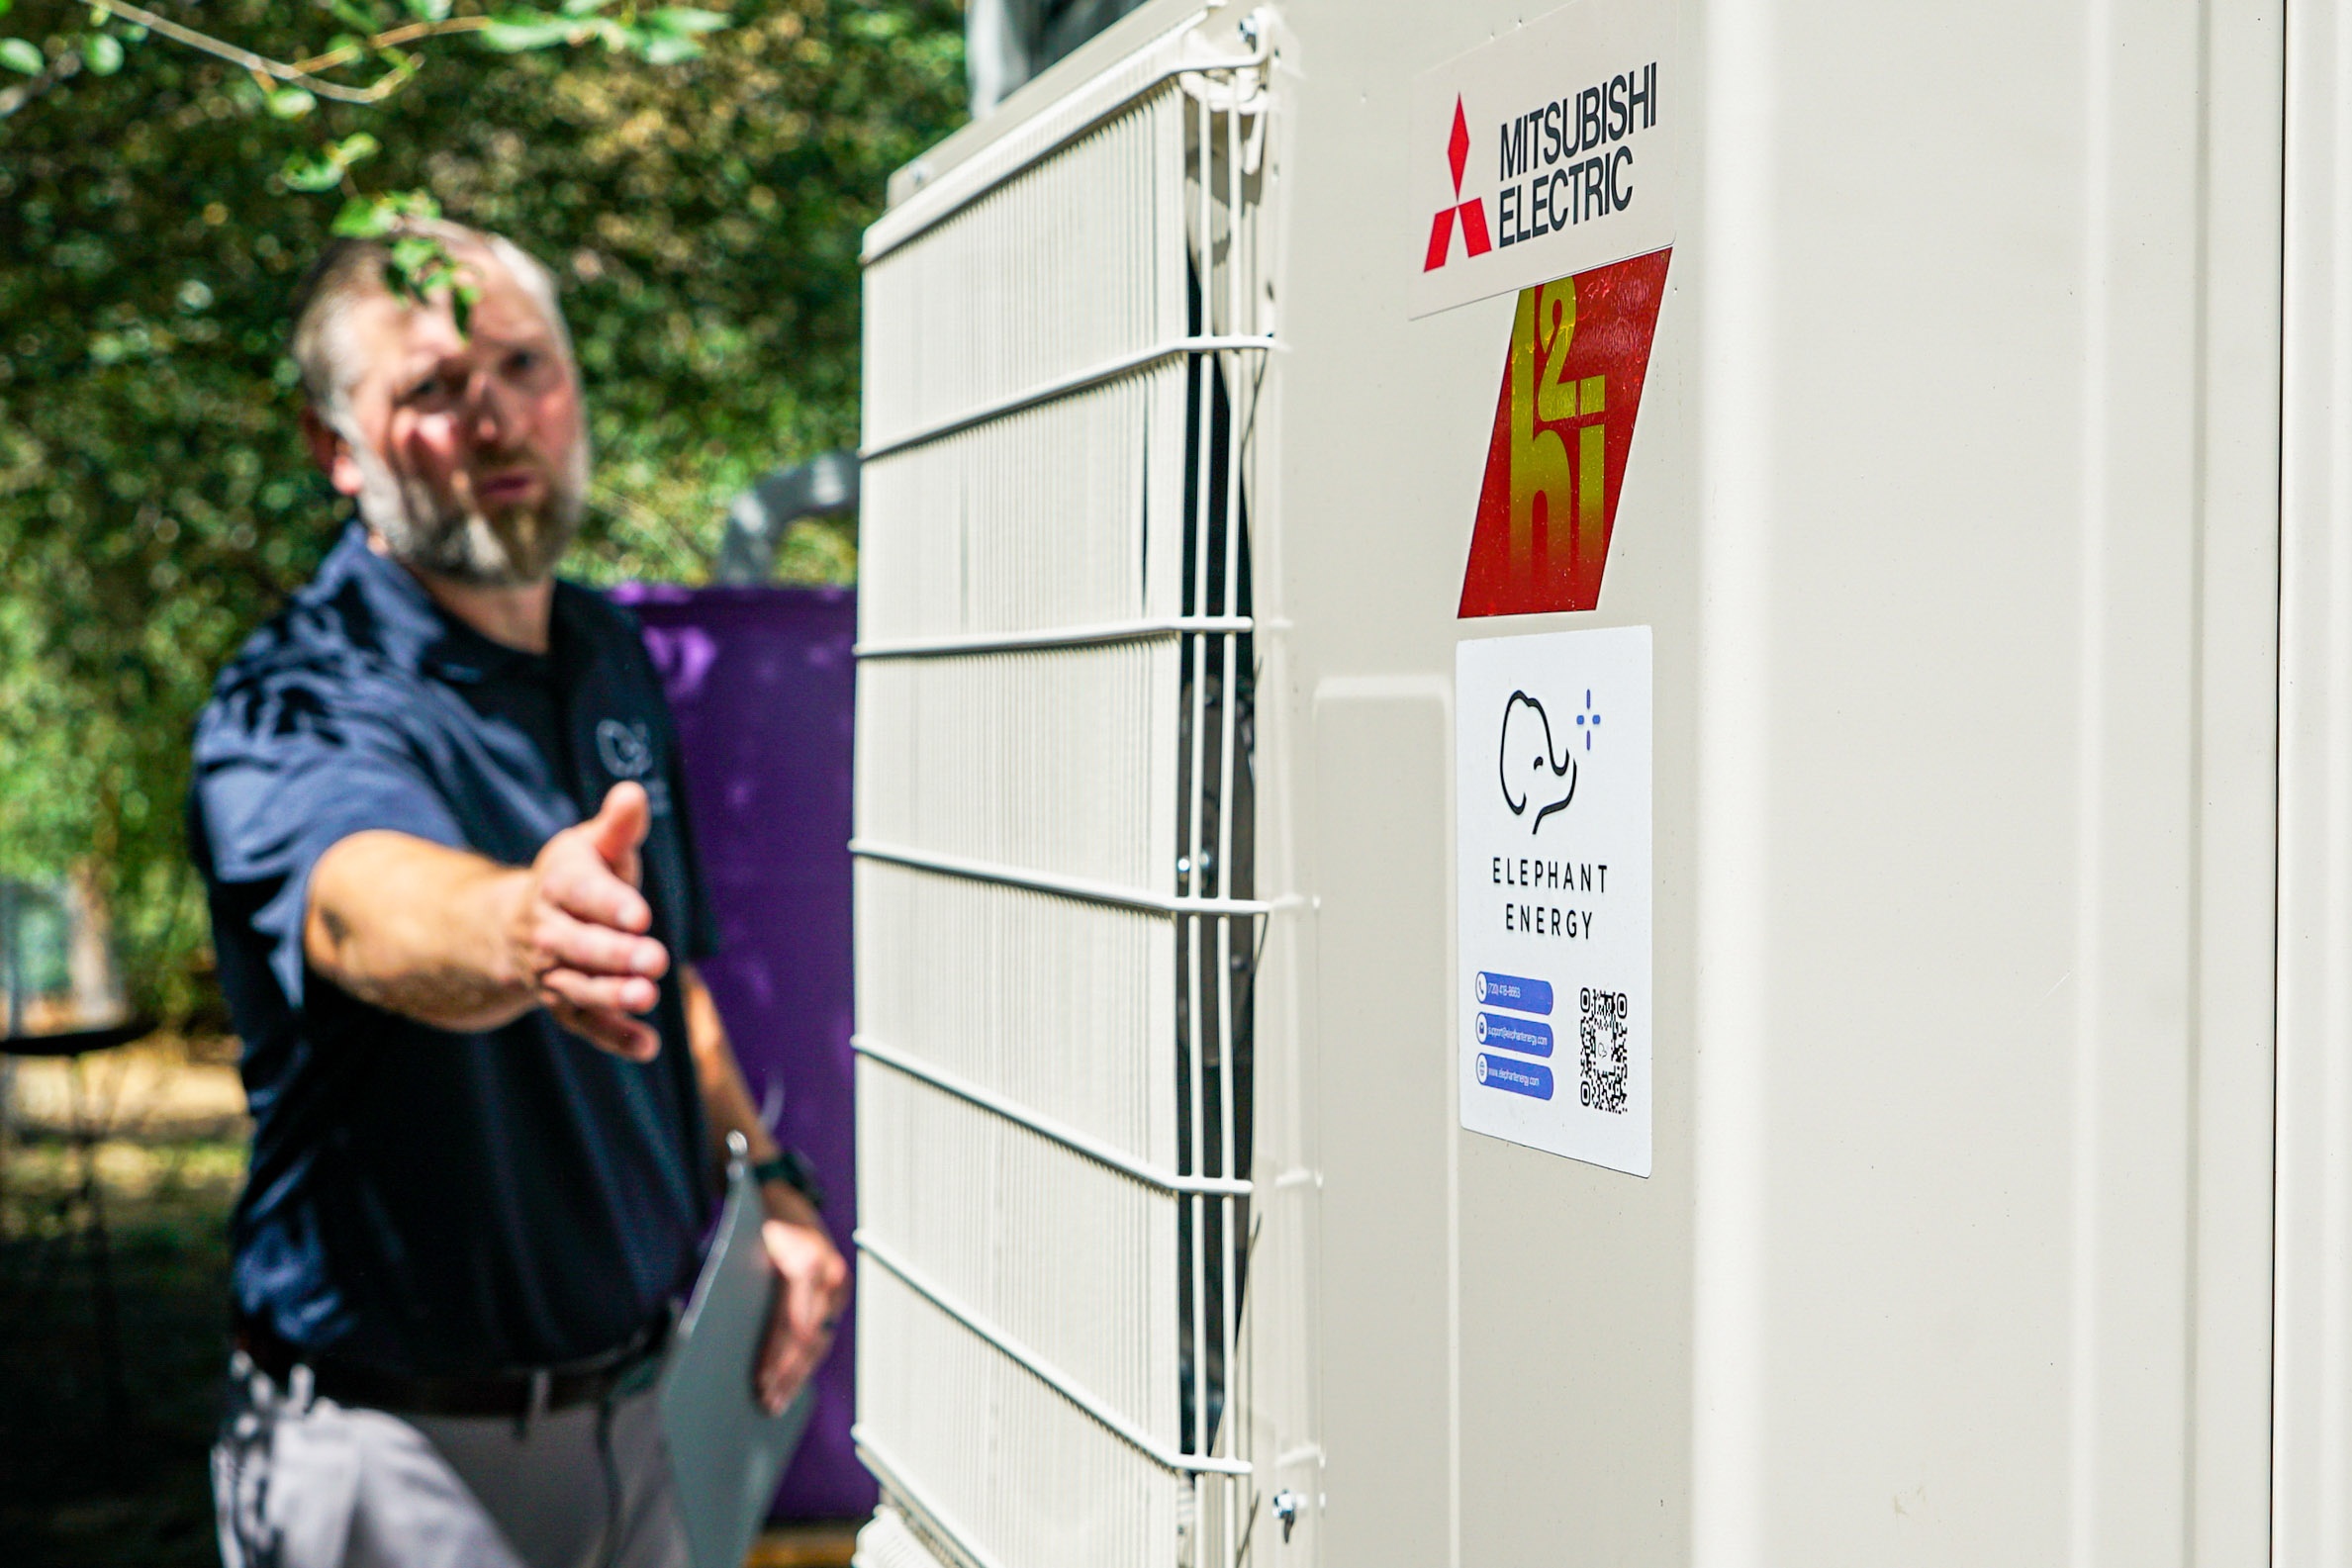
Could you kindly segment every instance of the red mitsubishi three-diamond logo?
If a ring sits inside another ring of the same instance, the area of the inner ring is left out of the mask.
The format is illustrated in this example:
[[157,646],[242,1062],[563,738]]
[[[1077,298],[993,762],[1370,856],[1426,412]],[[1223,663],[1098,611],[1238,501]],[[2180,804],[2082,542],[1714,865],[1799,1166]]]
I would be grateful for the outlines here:
[[1425,272],[1439,268],[1448,262],[1456,216],[1459,215],[1466,255],[1476,256],[1492,249],[1482,202],[1478,197],[1460,202],[1461,184],[1470,142],[1461,99],[1458,96],[1447,148],[1458,205],[1440,210],[1434,217],[1425,262]]

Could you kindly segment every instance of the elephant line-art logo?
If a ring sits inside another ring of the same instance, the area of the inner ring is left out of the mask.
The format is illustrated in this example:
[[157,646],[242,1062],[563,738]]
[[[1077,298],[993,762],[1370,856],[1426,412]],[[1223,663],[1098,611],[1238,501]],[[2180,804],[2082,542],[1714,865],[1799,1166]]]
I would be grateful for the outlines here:
[[1572,743],[1564,749],[1555,747],[1551,718],[1543,702],[1521,690],[1514,690],[1506,701],[1500,727],[1498,772],[1504,802],[1514,816],[1525,816],[1531,804],[1543,799],[1530,827],[1531,835],[1540,831],[1546,819],[1567,807],[1574,797],[1580,770]]

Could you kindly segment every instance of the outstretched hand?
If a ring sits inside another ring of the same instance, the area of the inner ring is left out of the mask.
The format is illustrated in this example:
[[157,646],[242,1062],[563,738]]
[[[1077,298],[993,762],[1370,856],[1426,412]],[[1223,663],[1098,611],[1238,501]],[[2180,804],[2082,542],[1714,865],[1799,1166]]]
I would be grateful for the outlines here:
[[645,789],[635,783],[621,783],[611,788],[596,816],[550,837],[533,862],[511,932],[516,968],[530,978],[536,995],[563,1026],[602,1049],[634,1061],[650,1061],[659,1052],[659,1034],[638,1016],[652,1010],[671,958],[662,944],[648,936],[652,910],[641,892],[640,849],[650,827],[650,809]]

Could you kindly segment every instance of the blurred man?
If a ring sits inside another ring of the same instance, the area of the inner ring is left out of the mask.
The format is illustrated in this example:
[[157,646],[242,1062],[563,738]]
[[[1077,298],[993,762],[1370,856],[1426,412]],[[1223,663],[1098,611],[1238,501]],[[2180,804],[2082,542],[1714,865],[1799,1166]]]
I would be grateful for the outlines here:
[[433,225],[472,306],[461,328],[446,289],[423,305],[387,290],[382,244],[342,241],[319,259],[300,292],[294,335],[313,454],[358,512],[314,579],[224,672],[196,732],[191,836],[210,890],[221,972],[245,1047],[242,1069],[255,1122],[250,1177],[233,1222],[238,1347],[214,1470],[223,1554],[232,1567],[682,1564],[686,1553],[649,1385],[674,1302],[693,1284],[724,1135],[748,1139],[772,1216],[764,1234],[781,1285],[755,1392],[779,1411],[826,1350],[847,1281],[795,1161],[779,1153],[755,1113],[711,999],[691,966],[713,946],[663,693],[627,616],[551,573],[581,519],[590,467],[577,375],[550,275],[504,238]]

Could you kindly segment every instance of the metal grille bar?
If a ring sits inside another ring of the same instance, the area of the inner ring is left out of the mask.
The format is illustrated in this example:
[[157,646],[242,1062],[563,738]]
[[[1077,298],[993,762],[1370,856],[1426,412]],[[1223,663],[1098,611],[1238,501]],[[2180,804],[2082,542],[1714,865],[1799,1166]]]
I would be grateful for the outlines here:
[[894,1496],[917,1512],[932,1531],[952,1538],[956,1551],[974,1568],[998,1568],[997,1562],[972,1543],[973,1532],[958,1525],[920,1486],[909,1480],[907,1471],[891,1457],[887,1447],[866,1423],[852,1423],[851,1439],[861,1461]]
[[857,643],[853,651],[858,659],[925,658],[969,654],[1097,646],[1113,643],[1161,639],[1196,633],[1249,633],[1255,623],[1247,616],[1174,616],[1030,631],[1010,631]]
[[1256,41],[1247,54],[1223,59],[1193,57],[1184,48],[1197,15],[1141,54],[1105,72],[1014,135],[934,183],[923,159],[908,168],[915,190],[904,200],[894,199],[891,209],[867,232],[860,260],[869,265],[951,218],[1017,173],[1061,150],[1171,78],[1202,73],[1235,73],[1264,67],[1270,57],[1270,30],[1260,17],[1249,25]]
[[1222,1196],[1249,1196],[1252,1190],[1250,1181],[1181,1176],[1132,1157],[1104,1143],[969,1082],[958,1075],[924,1063],[861,1035],[852,1035],[852,1051],[1026,1128],[1081,1154],[1171,1194],[1201,1193]]
[[1258,916],[1270,912],[1270,904],[1256,900],[1165,895],[1142,889],[862,839],[854,839],[848,848],[854,857],[887,862],[943,875],[1033,889],[1087,901],[1174,915]]
[[982,1317],[954,1299],[911,1264],[892,1252],[888,1245],[861,1230],[853,1234],[853,1243],[862,1254],[883,1266],[907,1286],[994,1347],[1130,1445],[1169,1470],[1186,1473],[1249,1475],[1252,1467],[1246,1462],[1211,1458],[1172,1451],[1140,1431],[1075,1382]]
[[1161,362],[1181,356],[1223,351],[1270,351],[1276,346],[1270,339],[1257,336],[1193,336],[1139,351],[971,410],[949,419],[861,448],[860,460],[872,462],[967,430],[999,418],[1104,385]]

